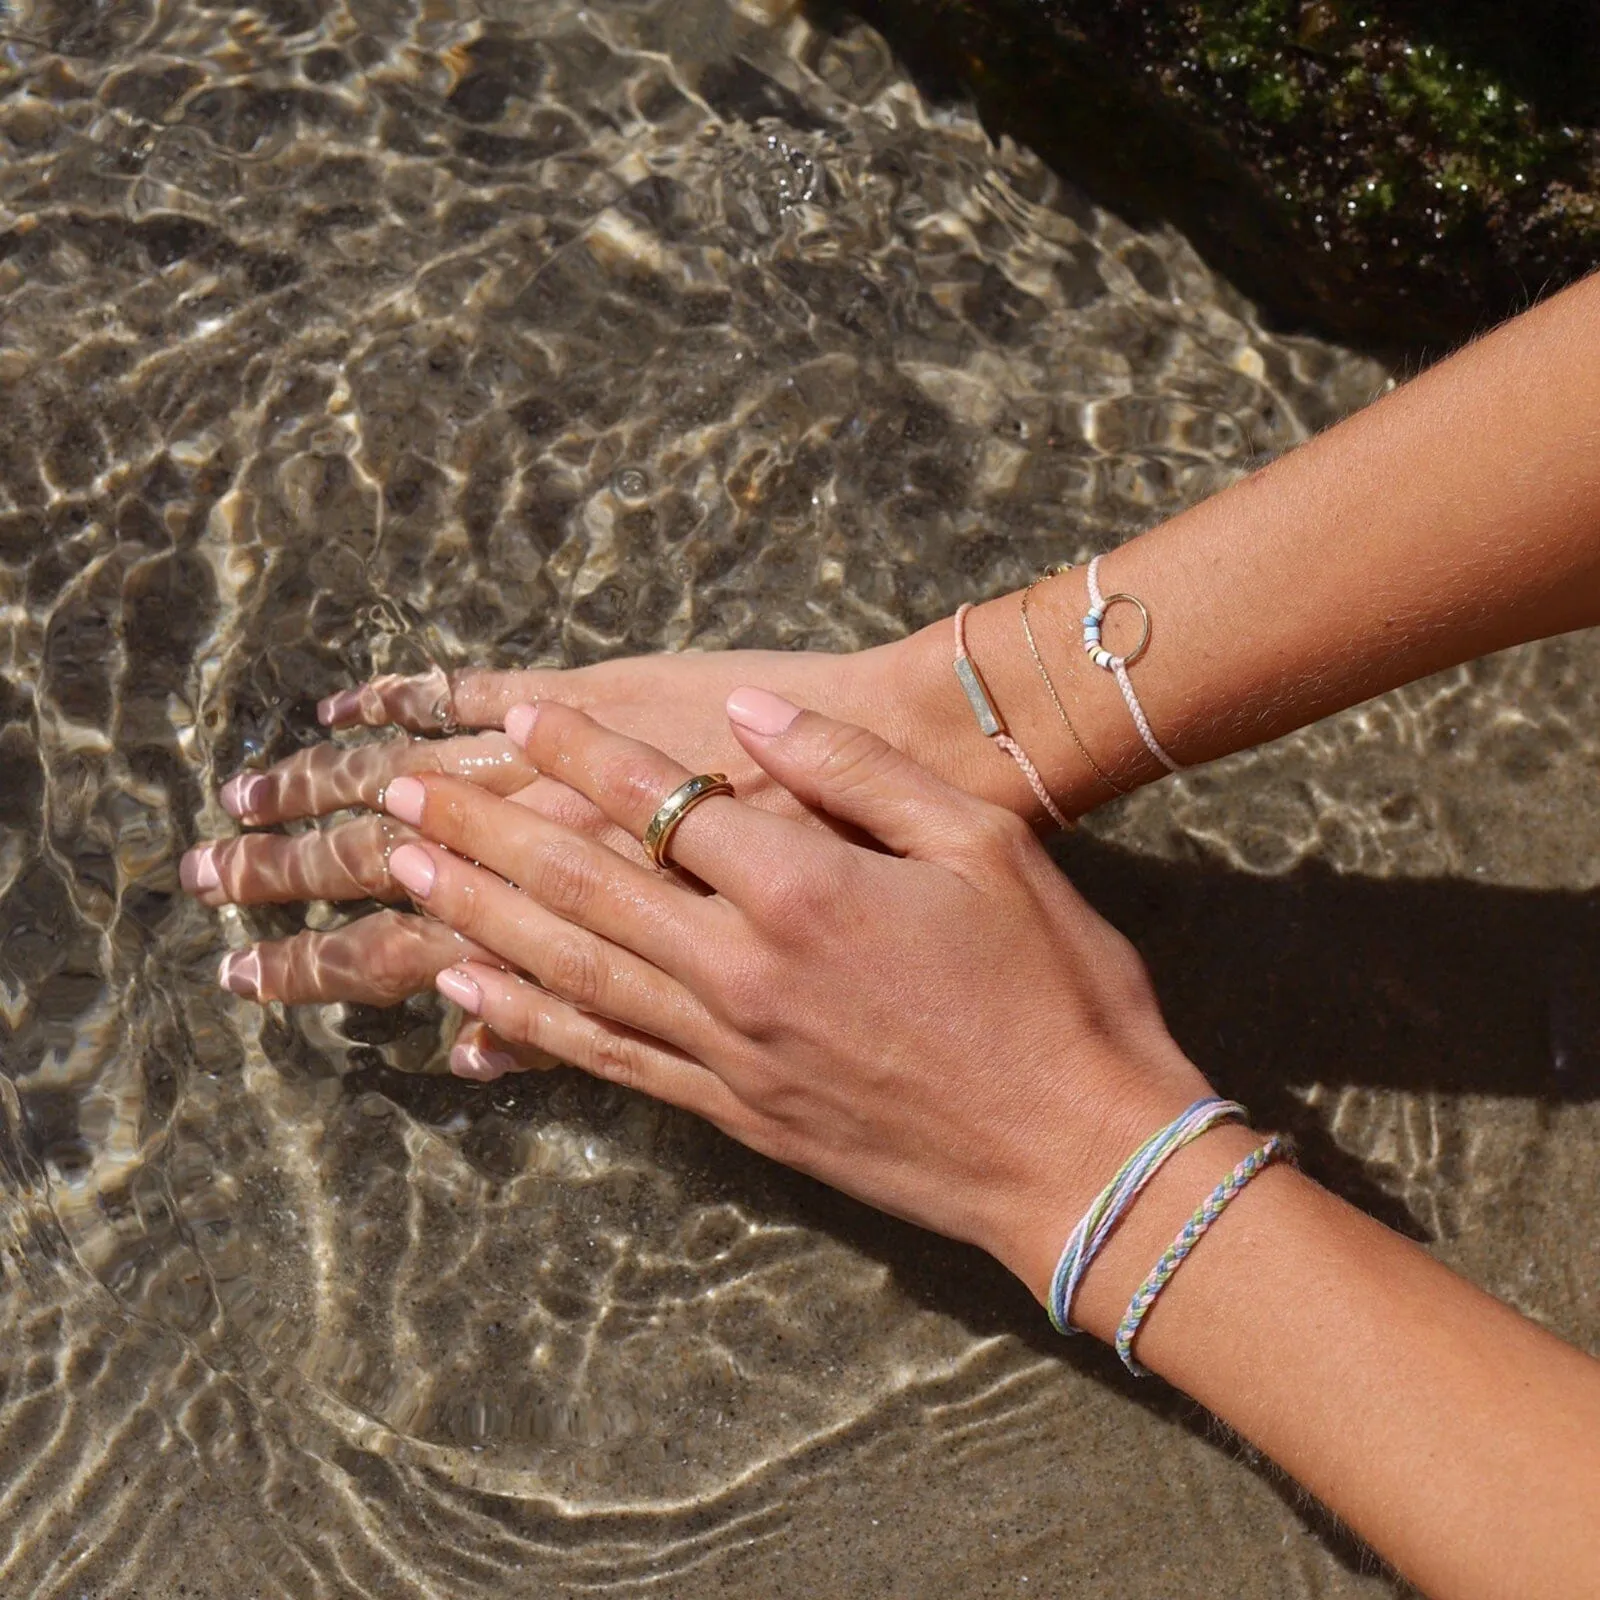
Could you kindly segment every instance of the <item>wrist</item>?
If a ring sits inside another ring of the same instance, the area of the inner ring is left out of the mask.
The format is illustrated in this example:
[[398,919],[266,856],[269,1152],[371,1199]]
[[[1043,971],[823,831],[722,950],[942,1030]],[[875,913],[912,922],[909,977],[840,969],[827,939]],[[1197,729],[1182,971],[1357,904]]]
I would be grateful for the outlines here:
[[[1036,590],[1029,613],[1039,657],[1036,661],[1022,626],[1021,594],[1010,594],[974,607],[966,622],[971,657],[1006,727],[1034,762],[1058,807],[1074,818],[1163,774],[1144,747],[1113,684],[1086,661],[1073,628],[1082,607],[1067,586],[1083,579],[1075,573]],[[948,617],[871,654],[876,725],[890,724],[885,735],[953,784],[1018,814],[1037,827],[1047,823],[1042,807],[1012,759],[980,730],[954,672],[955,633]]]
[[[1079,815],[1164,775],[1164,769],[1144,745],[1113,677],[1091,663],[1083,648],[1083,615],[1089,604],[1084,572],[1073,570],[976,608],[968,622],[969,641],[1012,733],[1039,767],[1048,788],[1069,815]],[[1128,649],[1134,641],[1107,640]],[[1127,619],[1114,617],[1115,626],[1121,628]]]
[[[1133,1059],[1120,1051],[1097,1063],[1078,1049],[1073,1052],[1072,1088],[1030,1122],[1027,1153],[1015,1184],[994,1195],[997,1206],[982,1244],[1024,1283],[1041,1305],[1047,1305],[1052,1280],[1066,1244],[1076,1225],[1130,1156],[1200,1101],[1217,1093],[1170,1039],[1159,1049],[1142,1048]],[[1074,1325],[1109,1341],[1132,1295],[1195,1207],[1237,1161],[1262,1140],[1236,1124],[1223,1121],[1167,1156],[1127,1209],[1081,1283],[1070,1314]],[[1086,1301],[1091,1278],[1097,1289]]]
[[953,786],[1010,810],[1038,826],[1045,820],[1041,806],[1012,760],[981,732],[954,672],[955,642],[952,621],[947,617],[903,639],[869,652],[866,692],[872,724],[889,740]]
[[[1109,1345],[1132,1300],[1195,1211],[1244,1157],[1261,1146],[1267,1135],[1235,1123],[1215,1127],[1175,1153],[1140,1194],[1085,1275],[1073,1305],[1073,1324]],[[1214,1260],[1231,1223],[1239,1221],[1255,1188],[1264,1189],[1275,1168],[1269,1168],[1239,1193],[1174,1276],[1145,1319],[1139,1335],[1139,1358],[1146,1367],[1160,1358],[1163,1346],[1160,1336],[1150,1336],[1160,1310],[1166,1305],[1166,1333],[1171,1333],[1171,1305],[1167,1305],[1169,1291],[1203,1254]]]

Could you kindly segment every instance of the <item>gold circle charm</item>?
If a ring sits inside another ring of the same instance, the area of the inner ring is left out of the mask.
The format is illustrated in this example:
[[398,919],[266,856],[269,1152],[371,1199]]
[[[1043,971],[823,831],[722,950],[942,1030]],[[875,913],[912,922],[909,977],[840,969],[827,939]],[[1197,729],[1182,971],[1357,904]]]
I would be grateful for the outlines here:
[[725,774],[711,773],[693,776],[671,792],[661,804],[651,819],[642,840],[643,848],[654,866],[660,869],[672,864],[668,852],[672,836],[690,810],[700,802],[715,795],[735,796],[735,791]]
[[[1144,603],[1129,593],[1119,592],[1105,597],[1099,605],[1092,605],[1083,620],[1083,648],[1097,667],[1113,672],[1116,667],[1130,668],[1142,657],[1149,645],[1152,629],[1151,617]],[[1120,602],[1132,605],[1139,613],[1143,624],[1141,638],[1132,650],[1119,657],[1104,647],[1102,641],[1103,619],[1113,605]]]

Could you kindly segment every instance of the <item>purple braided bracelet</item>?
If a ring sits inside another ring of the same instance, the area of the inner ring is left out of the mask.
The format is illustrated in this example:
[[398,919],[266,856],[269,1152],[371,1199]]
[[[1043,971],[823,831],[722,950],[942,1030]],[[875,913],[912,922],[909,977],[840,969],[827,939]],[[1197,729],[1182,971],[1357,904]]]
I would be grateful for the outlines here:
[[1260,1172],[1277,1160],[1292,1158],[1292,1149],[1287,1136],[1273,1135],[1241,1161],[1195,1211],[1134,1296],[1115,1334],[1115,1349],[1127,1369],[1138,1377],[1148,1373],[1132,1356],[1132,1344],[1149,1309],[1184,1260],[1237,1194]]

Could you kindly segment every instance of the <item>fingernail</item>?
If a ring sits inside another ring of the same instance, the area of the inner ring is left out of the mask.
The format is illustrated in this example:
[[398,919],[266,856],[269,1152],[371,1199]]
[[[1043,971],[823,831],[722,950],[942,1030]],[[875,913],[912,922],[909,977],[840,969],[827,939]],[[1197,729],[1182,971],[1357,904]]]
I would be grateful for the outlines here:
[[443,969],[435,975],[435,987],[447,999],[472,1015],[479,1014],[482,1004],[482,993],[478,984],[465,974],[453,969]]
[[261,964],[258,952],[253,947],[242,952],[229,952],[223,959],[218,972],[218,979],[220,986],[235,994],[254,999],[259,995],[261,976]]
[[774,694],[758,688],[742,687],[730,694],[726,702],[726,711],[731,721],[761,736],[772,737],[785,732],[800,713],[800,708]]
[[538,716],[538,707],[532,703],[511,707],[506,714],[504,724],[506,733],[520,746],[526,746]]
[[382,799],[383,808],[391,815],[406,823],[416,826],[421,824],[426,796],[425,787],[415,778],[402,776],[392,780],[385,789]]
[[180,882],[183,889],[189,894],[198,894],[217,889],[220,885],[220,878],[215,859],[215,845],[207,844],[187,851],[180,861]]
[[360,690],[348,689],[327,697],[318,703],[317,714],[320,724],[330,725],[347,719],[358,711],[360,706]]
[[418,899],[426,900],[433,890],[437,874],[435,863],[427,852],[416,845],[406,844],[396,849],[389,858],[389,873],[401,886]]
[[263,774],[241,773],[230,779],[222,788],[219,798],[224,809],[236,819],[252,813],[265,801],[269,782]]
[[503,1052],[486,1051],[474,1044],[457,1044],[452,1049],[449,1060],[451,1070],[455,1075],[480,1081],[491,1081],[513,1070],[517,1064],[511,1056]]

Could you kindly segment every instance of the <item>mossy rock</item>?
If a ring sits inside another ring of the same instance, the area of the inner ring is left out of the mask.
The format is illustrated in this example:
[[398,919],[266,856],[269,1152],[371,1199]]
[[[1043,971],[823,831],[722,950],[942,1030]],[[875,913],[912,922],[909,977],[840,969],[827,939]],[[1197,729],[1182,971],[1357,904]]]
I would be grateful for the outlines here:
[[1412,360],[1436,355],[1600,262],[1600,7],[1536,0],[1513,7],[1472,0],[1447,5],[1398,0],[856,0],[850,9],[881,30],[936,89],[941,81],[974,94],[992,130],[1022,138],[1097,198],[1141,220],[1168,217],[1278,321]]

